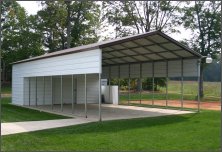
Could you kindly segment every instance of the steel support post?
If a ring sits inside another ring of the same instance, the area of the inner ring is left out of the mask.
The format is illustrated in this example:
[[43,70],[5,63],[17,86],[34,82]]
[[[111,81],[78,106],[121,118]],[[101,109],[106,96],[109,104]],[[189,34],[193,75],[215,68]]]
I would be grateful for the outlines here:
[[183,109],[183,88],[184,90],[183,86],[184,82],[182,81],[184,81],[184,77],[183,72],[184,74],[183,70],[184,72],[183,67],[183,58],[181,61],[181,109]]
[[60,89],[61,92],[61,100],[60,98],[61,102],[61,111],[63,111],[63,79],[62,74],[60,78],[62,79],[60,79],[61,81],[60,80],[61,90]]
[[43,105],[45,105],[45,77],[43,75]]
[[35,78],[36,82],[35,80],[36,83],[35,88],[36,86],[35,91],[36,91],[35,94],[36,95],[35,98],[35,106],[37,106],[37,99],[38,101],[37,96],[37,77]]
[[74,112],[74,83],[73,85],[74,81],[73,74],[72,76],[72,83],[71,81],[72,85],[72,115]]
[[152,62],[152,105],[154,105],[154,62]]
[[201,64],[201,60],[202,59],[198,60],[197,67],[198,65],[197,69],[198,68],[197,72],[198,84],[198,94],[197,98],[198,102],[197,100],[198,104],[198,112],[200,112],[200,68]]
[[85,116],[87,119],[87,78],[85,73],[84,77],[86,78],[84,79],[85,81],[84,85],[85,83]]
[[109,84],[108,82],[109,88],[109,101],[111,104],[111,94],[110,89],[111,91],[111,85],[110,87],[111,83],[111,67],[109,65]]
[[101,112],[101,75],[99,72],[98,76],[99,80],[98,86],[99,84],[98,88],[99,86],[99,121],[102,121]]
[[53,111],[53,98],[54,100],[53,95],[53,76],[51,76],[51,108]]
[[166,107],[168,107],[168,78],[169,80],[168,75],[169,77],[168,70],[168,61],[166,61]]
[[129,66],[128,73],[129,71],[128,76],[128,106],[130,103],[130,63]]
[[31,104],[31,83],[30,85],[31,81],[29,76],[28,80],[29,78],[29,107]]
[[118,67],[118,105],[120,102],[120,64]]
[[140,63],[140,81],[139,79],[140,85],[139,83],[140,87],[140,103],[141,105],[141,100],[142,96],[141,98],[142,86],[142,63]]

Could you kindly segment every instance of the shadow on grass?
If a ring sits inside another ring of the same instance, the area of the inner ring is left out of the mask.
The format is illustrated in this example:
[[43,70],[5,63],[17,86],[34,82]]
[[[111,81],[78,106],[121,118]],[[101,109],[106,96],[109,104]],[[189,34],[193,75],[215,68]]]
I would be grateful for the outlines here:
[[144,128],[148,129],[152,127],[156,127],[166,125],[178,123],[186,121],[196,115],[197,114],[188,114],[189,116],[185,115],[171,116],[161,116],[157,117],[141,118],[128,119],[120,120],[115,120],[99,122],[95,122],[73,126],[65,127],[65,129],[63,128],[59,128],[35,132],[37,136],[38,135],[47,133],[48,134],[55,134],[59,136],[61,135],[62,136],[68,134],[79,134],[98,133],[117,133],[123,131],[138,129],[142,129]]

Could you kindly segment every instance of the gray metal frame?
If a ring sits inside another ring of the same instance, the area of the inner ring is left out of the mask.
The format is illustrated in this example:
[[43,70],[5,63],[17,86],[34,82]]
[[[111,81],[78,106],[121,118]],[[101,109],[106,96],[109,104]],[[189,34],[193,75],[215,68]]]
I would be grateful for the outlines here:
[[154,78],[155,80],[154,75],[154,62],[152,62],[152,105],[154,105]]
[[130,63],[129,65],[129,69],[127,70],[129,70],[128,74],[129,72],[128,79],[128,106],[130,103],[130,86],[131,88],[130,83],[131,79],[130,78]]
[[184,77],[183,70],[184,72],[183,67],[183,59],[181,59],[181,109],[183,109],[183,91],[184,87],[183,89],[184,85]]
[[35,95],[35,106],[37,106],[37,99],[38,101],[37,97],[38,99],[37,94],[37,77],[35,77],[36,82],[35,80],[36,84],[35,88],[36,86],[35,92],[36,90]]
[[99,84],[98,88],[99,86],[99,121],[102,121],[101,112],[101,75],[99,72],[98,77],[99,77],[99,81],[98,86]]
[[198,84],[198,96],[197,97],[198,107],[197,111],[200,112],[200,88],[199,90],[200,86],[200,72],[201,60],[198,60],[197,64],[198,68],[197,72]]
[[72,85],[72,115],[74,112],[74,83],[73,85],[74,81],[73,79],[74,79],[72,74],[72,83],[71,81]]
[[45,76],[43,76],[43,105],[45,105]]
[[140,63],[140,76],[139,80],[140,84],[139,83],[140,87],[140,105],[141,103],[141,99],[142,85],[142,63]]
[[54,101],[53,92],[53,76],[51,76],[51,109],[53,110],[54,106],[53,99]]
[[60,79],[61,78],[60,82],[61,84],[60,83],[61,87],[61,91],[60,89],[61,93],[61,100],[60,98],[61,102],[61,111],[63,111],[63,76],[61,75]]
[[84,82],[85,86],[85,116],[87,119],[87,78],[86,74],[84,75],[85,79],[85,84]]
[[29,80],[29,107],[31,104],[31,86],[30,81],[31,83],[30,77],[28,78]]
[[168,78],[169,80],[168,75],[169,75],[168,72],[168,61],[166,61],[166,107],[168,107]]

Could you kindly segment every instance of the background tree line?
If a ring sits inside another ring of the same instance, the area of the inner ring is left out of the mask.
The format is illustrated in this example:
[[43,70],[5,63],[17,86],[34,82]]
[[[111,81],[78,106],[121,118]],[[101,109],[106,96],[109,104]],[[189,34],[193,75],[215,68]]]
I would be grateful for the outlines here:
[[[126,36],[139,33],[147,32],[155,30],[160,30],[168,34],[175,33],[179,33],[183,35],[178,27],[182,27],[192,32],[191,39],[184,39],[182,43],[205,56],[211,54],[215,60],[220,51],[220,39],[221,33],[220,29],[221,23],[221,1],[198,1],[192,2],[170,1],[111,1],[107,2],[79,1],[64,1],[60,0],[55,2],[51,1],[41,2],[42,8],[36,15],[28,15],[22,7],[16,1],[3,1],[3,16],[5,20],[2,24],[2,32],[3,36],[2,53],[3,60],[2,64],[3,68],[3,81],[10,80],[11,70],[11,63],[16,61],[43,54],[81,45],[92,43],[102,40]],[[208,66],[203,59],[201,69],[201,82],[203,81],[204,73],[204,69]],[[201,84],[201,94],[203,95],[202,82]]]

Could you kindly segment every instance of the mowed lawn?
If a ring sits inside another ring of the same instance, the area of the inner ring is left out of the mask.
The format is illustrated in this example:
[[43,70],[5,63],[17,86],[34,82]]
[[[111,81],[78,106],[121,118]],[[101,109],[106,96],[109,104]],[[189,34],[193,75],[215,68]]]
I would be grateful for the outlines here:
[[[220,82],[204,82],[204,99],[203,97],[202,101],[220,101]],[[197,100],[197,96],[198,86],[197,82],[193,81],[184,81],[184,100]],[[168,99],[171,100],[180,100],[181,98],[181,82],[179,81],[169,81],[168,88]],[[160,91],[156,91],[154,94],[154,99],[157,100],[165,100],[166,98],[166,94],[165,96],[166,90],[166,88],[164,87],[159,87]],[[142,100],[152,100],[152,91],[149,92],[143,91],[141,97]],[[139,92],[131,92],[130,96],[130,100],[138,100],[140,99],[140,95]],[[122,92],[120,98],[121,101],[125,101],[128,100],[128,94],[125,90],[125,92]]]
[[44,112],[41,112],[37,110],[33,110],[26,108],[21,107],[10,104],[11,102],[11,98],[2,98],[1,103],[2,101],[2,117],[1,122],[11,122],[28,121],[44,120],[61,119],[69,118],[64,116],[52,114]]
[[117,150],[128,151],[144,151],[148,150],[163,151],[210,151],[214,150],[218,151],[221,149],[220,142],[221,144],[220,137],[221,114],[217,111],[201,111],[201,113],[197,113],[184,115],[179,115],[148,118],[143,118],[127,120],[122,120],[99,122],[61,128],[47,130],[34,132],[3,136],[2,145],[2,151],[17,151],[21,150],[28,151],[39,151],[56,150],[60,151],[77,150],[84,150],[91,151],[95,150],[106,151],[113,151]]

